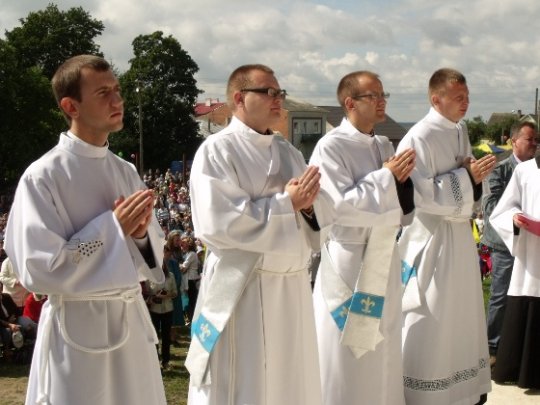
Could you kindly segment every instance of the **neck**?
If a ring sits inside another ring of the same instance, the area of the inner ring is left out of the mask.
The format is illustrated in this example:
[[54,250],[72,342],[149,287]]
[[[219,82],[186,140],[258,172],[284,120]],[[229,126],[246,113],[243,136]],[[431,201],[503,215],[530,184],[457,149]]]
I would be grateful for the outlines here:
[[272,134],[272,132],[268,126],[266,126],[262,127],[261,125],[257,125],[250,120],[246,115],[241,113],[242,112],[238,112],[236,115],[236,119],[237,118],[247,126],[256,132],[263,135],[267,135]]
[[363,119],[356,114],[347,114],[347,118],[352,125],[359,131],[365,134],[372,135],[373,135],[373,128],[375,127],[375,123],[370,121],[370,122],[362,120]]
[[456,120],[449,117],[444,114],[443,113],[438,107],[434,105],[433,108],[443,117],[448,120],[457,124],[459,121],[458,119],[456,122]]
[[373,123],[369,123],[355,122],[351,120],[352,125],[359,131],[365,134],[372,135],[374,135],[374,125]]
[[91,145],[99,147],[104,147],[107,143],[109,133],[91,134],[81,130],[75,125],[71,125],[70,132],[83,141]]

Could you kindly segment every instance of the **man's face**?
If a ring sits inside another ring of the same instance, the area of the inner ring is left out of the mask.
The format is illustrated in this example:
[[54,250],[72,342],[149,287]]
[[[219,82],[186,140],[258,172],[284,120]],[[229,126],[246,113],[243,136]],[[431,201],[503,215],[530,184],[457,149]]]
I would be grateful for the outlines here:
[[446,84],[445,89],[432,95],[431,98],[434,108],[442,115],[449,120],[457,123],[459,121],[464,117],[468,109],[469,103],[469,93],[467,85],[455,82],[450,82]]
[[[268,129],[273,127],[279,120],[281,116],[281,109],[283,101],[281,97],[272,97],[267,94],[248,91],[243,92],[236,92],[238,99],[236,106],[235,114],[248,126],[258,132],[263,133]],[[248,87],[254,89],[258,89],[273,88],[280,91],[279,83],[273,74],[258,70],[253,70],[250,74],[250,83]]]
[[517,139],[513,139],[512,142],[513,151],[517,158],[521,161],[525,161],[533,158],[537,150],[538,133],[535,130],[528,126],[523,126],[518,133]]
[[120,93],[120,84],[112,71],[97,71],[87,68],[83,68],[81,75],[81,101],[73,100],[76,110],[75,116],[72,117],[74,125],[79,133],[76,135],[93,136],[105,136],[112,132],[119,131],[123,126],[123,100]]
[[374,125],[385,120],[386,99],[382,96],[384,91],[381,81],[368,75],[363,75],[358,78],[358,83],[355,96],[357,98],[352,98],[353,108],[349,110],[348,117],[355,127],[362,131],[371,131]]

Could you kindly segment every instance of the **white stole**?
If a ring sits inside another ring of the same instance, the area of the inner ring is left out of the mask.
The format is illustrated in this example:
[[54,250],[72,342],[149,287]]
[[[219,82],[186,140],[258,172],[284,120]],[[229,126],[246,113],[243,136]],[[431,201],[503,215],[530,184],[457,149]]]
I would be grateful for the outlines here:
[[195,314],[192,326],[192,339],[187,357],[184,364],[190,373],[191,384],[197,387],[210,383],[211,379],[208,366],[210,356],[220,336],[228,322],[253,270],[260,259],[261,254],[239,250],[228,250],[217,262],[202,305],[198,306],[199,312]]
[[341,343],[348,346],[356,358],[360,358],[364,354],[375,349],[376,345],[384,339],[380,331],[380,324],[383,312],[385,298],[395,245],[396,232],[397,230],[395,226],[372,227],[370,236],[356,283],[354,293],[347,285],[335,270],[327,249],[326,245],[323,245],[321,257],[321,285],[323,297],[336,324],[341,331]]

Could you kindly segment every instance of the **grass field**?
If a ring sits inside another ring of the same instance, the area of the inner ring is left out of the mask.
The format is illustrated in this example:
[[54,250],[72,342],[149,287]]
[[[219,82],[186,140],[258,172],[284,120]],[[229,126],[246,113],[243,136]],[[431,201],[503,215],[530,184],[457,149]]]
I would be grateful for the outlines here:
[[[182,336],[179,347],[172,346],[171,351],[171,370],[163,372],[163,378],[166,394],[168,404],[181,405],[186,405],[189,375],[184,366],[184,363],[189,343],[189,333],[188,328],[182,328]],[[5,364],[0,358],[0,405],[19,405],[24,404],[24,401],[29,370],[29,365],[21,365]],[[484,301],[487,306],[487,301],[489,297],[490,278],[483,280],[483,287]]]
[[[163,372],[163,378],[166,394],[168,404],[181,405],[186,405],[187,401],[187,391],[189,379],[189,375],[184,366],[185,359],[189,344],[189,332],[187,327],[183,327],[180,345],[171,347],[171,370]],[[24,404],[27,383],[30,365],[23,365],[7,364],[0,359],[0,405],[20,405]]]

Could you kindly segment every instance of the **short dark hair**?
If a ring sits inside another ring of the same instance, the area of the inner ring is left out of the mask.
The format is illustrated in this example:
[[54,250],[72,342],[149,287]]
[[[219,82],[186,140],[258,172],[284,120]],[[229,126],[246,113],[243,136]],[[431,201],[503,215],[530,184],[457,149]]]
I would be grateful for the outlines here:
[[[61,100],[65,97],[69,97],[81,102],[81,90],[80,86],[82,69],[87,68],[101,72],[110,70],[111,66],[106,60],[101,57],[93,55],[78,55],[66,60],[56,71],[52,79],[52,87],[55,98],[59,107]],[[72,119],[64,113],[64,114],[69,123]]]
[[537,130],[536,126],[534,123],[527,121],[521,121],[513,124],[510,131],[511,139],[513,139],[514,140],[518,138],[518,135],[520,131],[523,127],[529,127],[535,131]]
[[430,79],[429,84],[429,96],[435,93],[441,93],[449,82],[453,82],[466,85],[466,79],[464,75],[460,72],[454,69],[448,68],[441,68],[433,73]]
[[234,92],[241,90],[250,86],[251,82],[250,73],[256,70],[271,74],[275,74],[273,70],[267,66],[262,64],[247,64],[239,67],[234,70],[229,77],[227,84],[226,94],[228,103],[230,108],[234,110],[234,105],[233,96]]
[[356,71],[348,74],[341,79],[338,85],[337,92],[337,99],[340,105],[345,109],[345,100],[347,97],[351,97],[355,96],[358,90],[358,83],[357,79],[362,76],[367,76],[380,81],[380,76],[370,71]]

